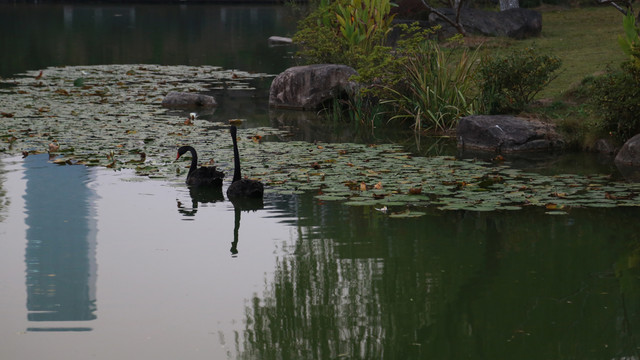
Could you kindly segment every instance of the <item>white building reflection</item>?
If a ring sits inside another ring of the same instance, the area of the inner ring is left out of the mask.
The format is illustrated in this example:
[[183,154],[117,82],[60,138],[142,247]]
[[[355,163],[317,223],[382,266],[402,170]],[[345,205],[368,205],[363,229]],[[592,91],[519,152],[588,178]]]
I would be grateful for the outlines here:
[[[92,170],[83,166],[60,166],[48,162],[46,156],[30,156],[24,160],[24,175],[26,179],[25,204],[27,246],[25,254],[28,321],[40,322],[85,321],[95,319],[96,303],[96,222],[93,204],[97,195],[88,185],[93,177]],[[35,326],[27,329],[31,331],[85,331],[91,329],[82,327],[66,327],[47,322],[46,326]]]

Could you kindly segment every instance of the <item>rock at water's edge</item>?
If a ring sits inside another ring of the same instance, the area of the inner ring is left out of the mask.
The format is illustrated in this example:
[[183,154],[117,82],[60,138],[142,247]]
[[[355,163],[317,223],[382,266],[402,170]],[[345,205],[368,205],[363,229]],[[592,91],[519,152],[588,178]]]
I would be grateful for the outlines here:
[[302,110],[318,110],[329,100],[353,93],[356,86],[355,82],[350,81],[349,78],[357,73],[354,69],[346,65],[326,64],[316,64],[289,68],[275,78],[271,85],[269,95],[269,107]]
[[166,95],[162,102],[162,107],[173,108],[183,108],[202,107],[207,108],[216,107],[217,103],[214,97],[212,96],[201,94],[178,92],[171,92]]
[[564,148],[564,143],[555,130],[553,125],[534,120],[508,115],[473,115],[461,118],[456,129],[458,147],[464,149],[491,151],[498,153],[559,150]]

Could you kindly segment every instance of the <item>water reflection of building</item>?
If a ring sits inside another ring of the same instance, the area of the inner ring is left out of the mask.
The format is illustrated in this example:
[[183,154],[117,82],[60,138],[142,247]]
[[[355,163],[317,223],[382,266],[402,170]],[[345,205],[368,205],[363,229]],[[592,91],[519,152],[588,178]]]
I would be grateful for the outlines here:
[[[96,197],[95,192],[87,186],[93,174],[91,170],[82,166],[61,166],[47,162],[45,156],[30,156],[24,160],[26,184],[25,205],[27,232],[27,242],[25,259],[27,272],[27,300],[28,320],[36,322],[53,321],[83,321],[96,319],[95,290],[96,276],[95,246],[96,242],[96,222],[92,204]],[[68,328],[48,325],[45,327],[33,327],[28,330],[77,331],[90,329],[74,327]]]

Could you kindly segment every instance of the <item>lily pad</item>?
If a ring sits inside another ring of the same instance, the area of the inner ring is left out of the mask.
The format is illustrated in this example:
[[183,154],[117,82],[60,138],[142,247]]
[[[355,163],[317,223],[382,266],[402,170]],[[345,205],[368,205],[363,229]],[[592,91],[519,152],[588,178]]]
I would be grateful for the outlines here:
[[[197,117],[189,122],[178,113],[162,108],[161,101],[169,91],[206,92],[214,88],[252,91],[252,79],[272,76],[206,66],[109,65],[105,66],[54,67],[43,70],[45,76],[36,79],[39,71],[28,72],[8,81],[14,85],[1,92],[0,108],[7,116],[0,121],[0,152],[11,154],[46,152],[53,141],[58,147],[58,163],[134,169],[138,175],[182,182],[189,164],[187,159],[174,160],[177,147],[184,144],[194,145],[202,162],[212,163],[229,176],[233,171],[233,154],[228,130],[229,118],[214,122]],[[356,206],[404,206],[473,211],[518,210],[525,206],[547,207],[549,213],[564,212],[573,207],[640,206],[640,185],[611,181],[605,176],[582,176],[570,174],[545,176],[474,160],[458,160],[452,157],[420,157],[407,153],[403,147],[392,144],[335,144],[294,141],[283,142],[286,132],[270,127],[239,129],[238,139],[244,175],[263,181],[268,191],[285,194],[298,194],[323,191],[316,198],[322,201],[339,201]],[[408,214],[385,212],[391,217],[409,217],[424,215],[412,209]]]

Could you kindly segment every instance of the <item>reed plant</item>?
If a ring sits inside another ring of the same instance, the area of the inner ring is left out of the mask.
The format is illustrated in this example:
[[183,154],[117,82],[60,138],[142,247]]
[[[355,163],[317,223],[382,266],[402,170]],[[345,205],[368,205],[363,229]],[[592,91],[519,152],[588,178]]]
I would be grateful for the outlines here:
[[475,83],[479,54],[477,50],[462,50],[454,56],[452,51],[443,49],[434,41],[428,40],[419,45],[415,50],[408,54],[403,65],[406,77],[404,81],[389,89],[390,98],[380,102],[390,105],[395,115],[388,121],[399,120],[410,120],[415,131],[428,130],[438,132],[446,132],[456,127],[458,118],[475,113],[477,101],[477,94]]

